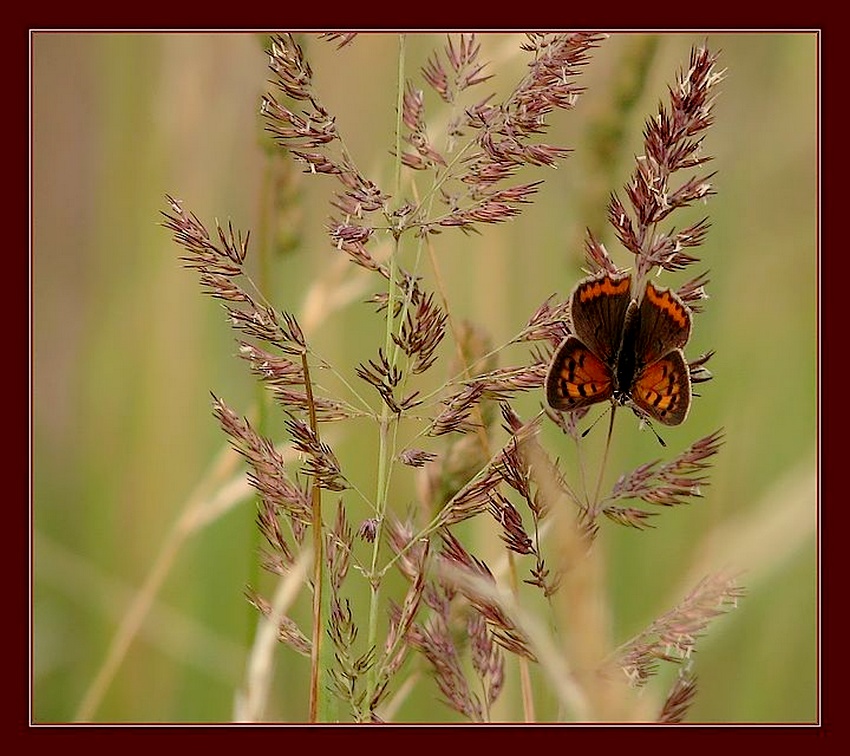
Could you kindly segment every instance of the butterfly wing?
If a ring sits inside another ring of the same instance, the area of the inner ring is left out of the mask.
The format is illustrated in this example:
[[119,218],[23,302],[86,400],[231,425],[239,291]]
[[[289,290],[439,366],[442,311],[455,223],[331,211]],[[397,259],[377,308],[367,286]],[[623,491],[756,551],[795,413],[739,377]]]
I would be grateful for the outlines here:
[[570,302],[570,312],[573,332],[584,345],[604,363],[613,369],[619,349],[622,336],[624,320],[631,301],[631,275],[626,273],[617,274],[601,273],[589,277],[579,282],[571,295]]
[[612,370],[603,362],[576,336],[570,335],[561,344],[555,352],[547,374],[546,385],[547,404],[560,411],[570,411],[612,398],[614,389]]
[[634,348],[637,372],[643,366],[648,365],[676,349],[681,349],[687,344],[691,329],[691,317],[690,310],[672,290],[656,288],[650,281],[638,308],[639,325],[635,333]]
[[663,357],[644,367],[636,376],[631,387],[630,396],[632,403],[655,420],[666,425],[678,425],[685,420],[690,406],[691,396],[691,386],[688,366],[681,349],[675,349]]
[[621,339],[624,319],[631,300],[631,275],[599,273],[581,280],[570,295],[570,315],[573,333],[564,340],[555,352],[547,374],[546,384],[547,400],[550,406],[561,411],[570,411],[609,399],[613,396],[615,388],[614,369]]
[[691,312],[680,298],[670,289],[657,289],[650,281],[647,285],[637,313],[637,326],[633,332],[634,375],[629,393],[632,401],[638,408],[661,423],[668,425],[679,425],[686,417],[690,406],[691,390],[689,370],[682,349],[687,344],[691,329]]

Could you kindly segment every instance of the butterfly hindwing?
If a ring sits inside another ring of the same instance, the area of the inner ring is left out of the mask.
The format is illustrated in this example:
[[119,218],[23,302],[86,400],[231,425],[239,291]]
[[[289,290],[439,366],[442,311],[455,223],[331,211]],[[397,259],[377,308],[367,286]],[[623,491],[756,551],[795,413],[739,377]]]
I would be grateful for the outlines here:
[[675,349],[663,357],[646,366],[636,375],[629,392],[632,401],[637,408],[664,425],[677,425],[684,421],[689,409],[691,397],[691,386],[688,366],[681,349]]
[[555,353],[547,375],[546,386],[547,400],[550,406],[559,411],[570,411],[612,398],[614,389],[613,374],[610,368],[603,362],[576,336],[570,335],[564,340]]

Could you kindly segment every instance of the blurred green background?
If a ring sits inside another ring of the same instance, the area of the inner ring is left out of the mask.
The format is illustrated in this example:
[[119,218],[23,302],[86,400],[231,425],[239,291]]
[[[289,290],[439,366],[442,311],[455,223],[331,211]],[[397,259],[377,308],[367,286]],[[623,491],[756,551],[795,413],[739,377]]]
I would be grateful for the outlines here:
[[[359,302],[376,290],[329,245],[324,230],[333,180],[295,174],[295,207],[270,224],[268,208],[286,164],[267,149],[258,112],[267,77],[263,36],[238,33],[38,33],[32,35],[33,304],[32,717],[36,723],[68,722],[79,716],[102,722],[229,722],[258,619],[242,592],[258,582],[254,504],[211,413],[210,390],[241,414],[250,414],[259,397],[217,304],[200,294],[195,275],[182,268],[169,233],[158,225],[168,191],[213,229],[215,219],[252,232],[253,244],[279,250],[259,276],[276,305],[300,314],[317,349],[349,374],[383,342],[383,321]],[[817,506],[818,38],[814,33],[614,34],[593,55],[580,82],[588,89],[573,112],[556,114],[545,140],[574,149],[560,169],[527,174],[545,181],[533,203],[514,221],[473,234],[443,233],[435,244],[453,314],[480,323],[498,345],[512,337],[546,296],[566,296],[581,274],[584,228],[591,225],[621,265],[631,264],[604,225],[605,201],[631,173],[646,118],[653,115],[693,47],[706,40],[727,70],[706,142],[717,193],[702,207],[671,217],[678,229],[706,214],[712,223],[698,267],[662,282],[672,286],[708,269],[710,299],[695,322],[689,357],[714,348],[713,381],[703,385],[686,424],[664,431],[667,453],[620,412],[611,475],[682,448],[722,426],[727,437],[702,500],[660,514],[652,531],[638,532],[603,522],[598,546],[604,549],[615,639],[625,641],[674,604],[704,573],[737,569],[748,592],[736,610],[712,623],[693,662],[700,688],[688,722],[814,722],[819,715]],[[300,36],[320,93],[363,172],[390,191],[398,42],[394,33],[364,34],[342,50],[309,34]],[[305,719],[307,660],[280,650],[268,718]],[[521,34],[479,35],[493,88],[502,93],[522,76]],[[455,721],[425,673],[397,713],[398,721]],[[349,474],[366,488],[375,471],[367,447],[343,424],[333,428],[335,447]],[[304,295],[317,278],[333,292],[348,275],[355,283],[348,300],[326,311]],[[445,35],[412,34],[406,75],[422,85],[418,70]],[[515,668],[509,660],[507,687],[496,718],[520,720]],[[568,440],[547,427],[545,438],[551,454],[567,457]],[[222,506],[201,523],[186,519],[212,495]],[[540,677],[540,718],[556,716]],[[498,552],[489,534],[479,536],[484,559]],[[530,395],[517,404],[530,416],[543,398]],[[514,346],[502,364],[519,364],[528,352]],[[133,616],[146,584],[152,604]],[[283,439],[271,414],[266,430]],[[602,424],[589,444],[603,441]]]

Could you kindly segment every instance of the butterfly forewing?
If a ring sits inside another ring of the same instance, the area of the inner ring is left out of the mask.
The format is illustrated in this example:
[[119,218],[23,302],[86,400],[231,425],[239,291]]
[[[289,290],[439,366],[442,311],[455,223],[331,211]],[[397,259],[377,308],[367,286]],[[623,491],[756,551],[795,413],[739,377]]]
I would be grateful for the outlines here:
[[570,310],[573,332],[589,350],[611,368],[615,363],[620,344],[624,320],[631,300],[631,276],[627,274],[614,274],[603,273],[588,278],[579,283],[571,295]]
[[675,349],[682,349],[689,339],[691,327],[691,317],[689,309],[673,291],[666,289],[657,289],[652,283],[648,283],[643,297],[640,303],[639,314],[640,324],[635,334],[634,349],[637,360],[637,369],[663,357]]

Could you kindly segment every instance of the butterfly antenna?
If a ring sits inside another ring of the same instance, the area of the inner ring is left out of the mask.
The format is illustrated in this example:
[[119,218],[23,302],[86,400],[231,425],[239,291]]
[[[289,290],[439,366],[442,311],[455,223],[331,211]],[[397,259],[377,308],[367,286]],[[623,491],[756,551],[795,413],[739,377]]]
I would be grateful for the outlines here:
[[606,415],[608,411],[613,411],[613,405],[609,405],[609,408],[595,419],[591,425],[580,434],[582,438],[586,437],[596,424]]
[[662,437],[658,433],[653,426],[651,422],[644,417],[641,417],[641,422],[645,423],[645,424],[652,432],[662,447],[666,448],[666,444]]

